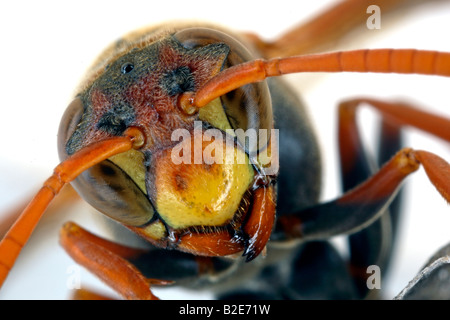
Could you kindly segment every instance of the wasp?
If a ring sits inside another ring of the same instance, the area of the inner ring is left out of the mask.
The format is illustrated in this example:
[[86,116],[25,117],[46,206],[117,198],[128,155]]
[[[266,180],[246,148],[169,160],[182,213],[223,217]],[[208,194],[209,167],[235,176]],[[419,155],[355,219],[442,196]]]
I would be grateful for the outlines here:
[[[100,126],[101,127],[106,128],[105,130],[107,133],[109,129],[110,133],[118,130],[121,131],[118,129],[113,129],[116,127],[111,124],[114,122],[119,122],[119,127],[121,126],[120,123],[120,121],[124,120],[124,119],[128,121],[127,118],[126,106],[119,107],[121,106],[118,107],[120,112],[124,112],[124,116],[122,118],[118,117],[121,119],[114,119],[114,117],[110,115],[103,120],[104,125]],[[132,66],[124,64],[120,66],[121,73],[122,72],[122,68],[123,66],[123,71],[125,71],[131,68],[131,67]],[[190,87],[189,82],[183,90],[189,91]],[[111,68],[111,66],[105,65],[101,67],[106,69]],[[351,94],[349,94],[345,96],[347,98],[353,96],[354,96],[354,92]],[[314,183],[311,183],[310,186],[312,191],[314,189],[313,184],[314,186]],[[130,71],[130,74],[133,73],[134,69],[135,65],[133,65],[133,70]],[[371,88],[369,89],[374,89],[374,87],[369,85],[367,86]],[[181,70],[178,72],[182,73],[185,71]],[[69,147],[69,149],[71,148],[75,149],[77,147]],[[364,92],[364,90],[360,90],[362,91],[358,91],[358,93],[360,92]],[[268,258],[269,256],[270,250],[268,250]],[[315,166],[313,165],[309,168],[313,168]],[[172,78],[176,75],[172,74]],[[323,120],[323,113],[321,119]],[[76,146],[77,142],[76,142],[72,144],[75,144]],[[316,178],[315,184],[316,182],[317,183],[318,182]],[[74,137],[72,140],[76,140]],[[328,92],[332,92],[331,90]],[[424,147],[424,149],[428,149],[426,148]],[[270,93],[274,94],[273,92]],[[127,71],[126,74],[128,74]],[[279,141],[282,142],[282,140]],[[431,80],[426,80],[429,81]],[[67,152],[67,147],[66,150]],[[310,158],[313,159],[315,158]],[[315,162],[317,161],[312,161]],[[430,182],[425,182],[428,183]],[[253,262],[248,262],[251,263]],[[116,111],[118,111],[117,109]],[[232,118],[231,116],[230,118]],[[211,122],[210,120],[209,122]],[[329,137],[328,139],[330,139]],[[413,142],[412,144],[414,144]],[[337,151],[336,153],[338,153]],[[284,167],[286,167],[285,165]],[[314,198],[313,196],[312,198]],[[439,201],[438,199],[437,201]],[[275,235],[275,233],[273,234]],[[275,236],[273,237],[275,238]],[[275,240],[277,239],[273,239]],[[172,252],[171,250],[170,252]],[[268,259],[267,257],[266,259]],[[223,52],[222,53],[223,55]],[[442,82],[442,79],[441,80]],[[124,110],[126,111],[123,111]],[[181,184],[182,186],[182,183]]]

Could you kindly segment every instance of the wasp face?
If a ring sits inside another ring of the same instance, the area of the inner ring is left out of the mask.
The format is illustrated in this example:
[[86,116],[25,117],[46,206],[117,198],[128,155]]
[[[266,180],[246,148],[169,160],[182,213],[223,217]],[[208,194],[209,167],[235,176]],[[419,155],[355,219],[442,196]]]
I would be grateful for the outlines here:
[[[231,239],[242,233],[241,226],[250,205],[256,173],[247,152],[235,134],[226,131],[240,122],[245,122],[245,126],[260,126],[259,118],[247,115],[251,110],[241,103],[237,104],[238,110],[225,100],[217,99],[196,113],[188,114],[177,105],[180,94],[189,91],[193,93],[229,63],[230,45],[217,40],[197,46],[193,41],[183,42],[184,33],[167,35],[157,40],[147,41],[141,39],[120,50],[104,63],[104,69],[94,75],[67,110],[60,127],[59,140],[60,155],[63,159],[91,143],[108,137],[121,135],[128,127],[138,127],[146,137],[144,146],[138,151],[134,150],[115,156],[83,173],[74,183],[76,190],[94,207],[160,246],[177,247],[182,237],[189,233],[206,234],[224,232]],[[180,130],[186,134],[174,139]],[[216,162],[218,153],[223,158]],[[206,157],[195,158],[198,153]],[[210,134],[213,127],[217,134]],[[174,155],[182,158],[179,162]]]

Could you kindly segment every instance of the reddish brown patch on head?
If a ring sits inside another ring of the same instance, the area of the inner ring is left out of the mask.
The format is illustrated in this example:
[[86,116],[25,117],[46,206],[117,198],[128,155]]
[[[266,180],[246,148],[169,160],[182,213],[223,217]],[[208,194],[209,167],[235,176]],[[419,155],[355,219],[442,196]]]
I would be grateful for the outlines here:
[[158,47],[156,61],[149,70],[128,87],[125,94],[127,99],[136,112],[136,117],[139,124],[149,126],[147,134],[152,136],[154,142],[159,148],[169,143],[173,130],[181,128],[192,129],[192,125],[196,117],[187,115],[178,108],[177,103],[179,94],[190,90],[195,90],[200,87],[213,76],[219,72],[226,58],[227,50],[221,43],[219,49],[214,45],[206,46],[209,48],[187,49],[170,38],[158,43]]
[[138,45],[113,61],[93,83],[80,94],[80,98],[86,106],[81,125],[75,130],[76,145],[84,145],[102,137],[121,135],[128,127],[133,126],[140,128],[146,137],[146,144],[141,150],[150,152],[172,146],[171,136],[174,130],[184,128],[189,130],[193,129],[193,121],[197,119],[198,114],[188,115],[177,107],[178,95],[185,91],[195,90],[202,86],[205,82],[219,72],[226,59],[229,49],[227,45],[221,43],[211,44],[195,48],[185,48],[173,36],[169,35],[167,37],[144,45]]

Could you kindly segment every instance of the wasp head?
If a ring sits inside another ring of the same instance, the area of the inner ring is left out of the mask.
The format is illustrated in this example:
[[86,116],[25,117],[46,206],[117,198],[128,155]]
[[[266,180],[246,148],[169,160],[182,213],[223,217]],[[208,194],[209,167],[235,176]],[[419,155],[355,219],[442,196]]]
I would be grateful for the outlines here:
[[[182,41],[184,37],[192,37],[192,31],[166,35],[155,40],[141,39],[124,46],[122,42],[97,67],[66,112],[60,127],[59,138],[60,157],[64,158],[92,143],[113,136],[121,136],[128,127],[138,127],[145,137],[144,145],[138,150],[133,150],[115,156],[83,173],[73,184],[84,199],[100,211],[123,224],[151,242],[161,247],[169,247],[204,255],[224,255],[244,250],[243,243],[249,240],[242,226],[250,211],[255,183],[258,172],[245,146],[239,142],[239,136],[233,132],[227,132],[235,127],[260,127],[263,120],[265,126],[271,125],[271,118],[263,90],[252,93],[253,89],[234,94],[225,99],[217,99],[197,112],[187,112],[178,106],[179,97],[185,92],[194,92],[226,66],[230,65],[230,58],[236,57],[227,41],[205,41],[202,30],[198,42]],[[257,96],[249,104],[241,97]],[[202,239],[200,244],[193,245],[198,239]],[[224,240],[229,246],[221,246]],[[219,40],[224,40],[220,33]]]

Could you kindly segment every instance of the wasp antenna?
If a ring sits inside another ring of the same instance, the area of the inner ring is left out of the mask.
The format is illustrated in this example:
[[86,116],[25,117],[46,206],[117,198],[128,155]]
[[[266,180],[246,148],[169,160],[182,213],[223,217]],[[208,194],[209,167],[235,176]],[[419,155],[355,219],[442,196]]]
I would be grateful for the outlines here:
[[21,250],[28,240],[30,236],[47,207],[52,200],[59,192],[64,185],[72,181],[85,170],[100,162],[101,162],[112,156],[129,150],[133,148],[140,148],[145,142],[144,135],[137,129],[133,128],[128,131],[124,137],[115,137],[92,144],[80,150],[64,161],[56,167],[52,176],[46,180],[44,184],[0,242],[0,288],[6,278]]
[[387,73],[418,74],[429,75],[450,76],[450,53],[444,52],[409,49],[376,49],[372,50],[359,50],[343,51],[320,54],[304,55],[285,58],[278,58],[267,60],[258,59],[228,68],[211,79],[192,96],[191,92],[179,100],[199,108],[207,105],[210,101],[244,85],[261,81],[267,78],[286,74],[306,72],[364,72]]

